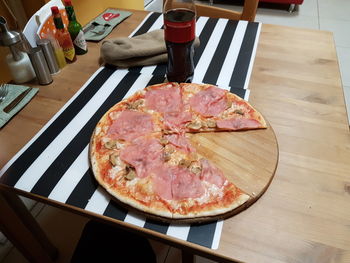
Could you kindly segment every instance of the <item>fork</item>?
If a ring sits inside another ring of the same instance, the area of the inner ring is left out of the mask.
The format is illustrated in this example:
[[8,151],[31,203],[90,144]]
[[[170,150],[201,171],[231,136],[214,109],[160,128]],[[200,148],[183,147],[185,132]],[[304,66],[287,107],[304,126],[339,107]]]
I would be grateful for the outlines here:
[[4,100],[8,93],[8,85],[6,84],[1,84],[0,87],[0,103]]

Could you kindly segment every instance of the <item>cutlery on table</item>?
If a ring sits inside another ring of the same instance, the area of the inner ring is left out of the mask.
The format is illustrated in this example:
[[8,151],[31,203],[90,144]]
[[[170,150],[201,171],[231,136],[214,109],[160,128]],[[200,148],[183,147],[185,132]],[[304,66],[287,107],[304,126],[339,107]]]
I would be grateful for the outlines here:
[[32,89],[31,87],[27,89],[20,94],[11,102],[2,110],[6,113],[8,113],[16,107],[25,97]]
[[8,88],[7,86],[9,85],[5,84],[1,84],[0,87],[0,103],[4,100],[8,93]]
[[100,31],[96,31],[92,32],[98,35],[100,35],[104,34],[104,33],[109,26],[110,28],[110,25],[109,24],[101,25],[95,22],[94,22],[87,27],[88,28],[83,29],[84,34],[85,33],[90,30],[90,31],[95,29],[97,27],[101,28],[98,30]]
[[93,21],[90,25],[85,28],[83,28],[83,33],[85,33],[90,30],[94,29],[98,24],[94,22]]

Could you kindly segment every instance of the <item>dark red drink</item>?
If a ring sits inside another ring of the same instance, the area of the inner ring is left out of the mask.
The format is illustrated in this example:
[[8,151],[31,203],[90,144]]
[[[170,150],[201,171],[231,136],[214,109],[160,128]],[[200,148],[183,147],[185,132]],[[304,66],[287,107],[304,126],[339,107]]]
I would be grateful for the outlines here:
[[195,28],[195,12],[187,9],[173,9],[168,11],[164,15],[164,28],[166,45],[168,54],[167,73],[167,77],[168,81],[179,82],[191,82],[194,71],[194,64],[193,60],[194,50]]

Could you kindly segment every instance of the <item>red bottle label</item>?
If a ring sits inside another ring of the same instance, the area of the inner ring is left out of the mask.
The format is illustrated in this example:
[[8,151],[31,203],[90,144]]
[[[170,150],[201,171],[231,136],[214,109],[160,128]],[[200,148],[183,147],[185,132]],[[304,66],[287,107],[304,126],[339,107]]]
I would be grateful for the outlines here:
[[194,20],[183,22],[172,22],[165,20],[164,22],[164,26],[165,40],[170,42],[177,43],[185,43],[191,41],[195,39],[195,19],[192,19]]

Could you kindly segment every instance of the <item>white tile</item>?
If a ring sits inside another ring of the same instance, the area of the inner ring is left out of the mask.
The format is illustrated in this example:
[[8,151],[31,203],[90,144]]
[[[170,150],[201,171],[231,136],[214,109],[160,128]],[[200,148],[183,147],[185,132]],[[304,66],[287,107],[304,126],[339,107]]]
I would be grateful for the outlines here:
[[349,47],[350,47],[350,20],[346,20],[334,19],[324,18],[320,17],[320,28],[321,30],[325,30],[333,32],[336,45],[336,46]]
[[343,86],[345,99],[347,112],[348,118],[348,123],[350,126],[350,86]]
[[20,197],[20,198],[23,202],[25,206],[26,206],[28,210],[30,210],[34,207],[37,202],[31,199],[21,196]]
[[302,4],[298,6],[298,11],[300,15],[314,16],[317,17],[319,16],[318,5],[318,1],[316,0],[305,0]]
[[305,0],[302,4],[298,6],[298,11],[299,15],[305,16],[309,16],[318,17],[318,4],[317,0]]
[[166,259],[168,252],[170,248],[168,245],[163,244],[163,243],[152,240],[149,240],[149,242],[153,250],[156,255],[156,257],[157,263],[164,263],[164,262]]
[[[21,254],[13,248],[13,246],[10,241],[8,241],[6,237],[0,231],[0,262],[7,257],[8,254],[13,252],[9,252],[13,249],[14,253],[16,254],[16,257],[18,257],[24,260],[25,260]],[[35,217],[39,214],[42,209],[44,205],[43,204],[27,198],[20,196],[24,204],[34,217]],[[14,261],[12,262],[16,262],[18,261]]]
[[20,263],[30,263],[30,262],[26,260],[26,259],[17,249],[13,248],[12,249],[9,254],[5,257],[3,261],[0,262],[3,263],[15,263],[13,262]]
[[[220,8],[227,9],[235,11],[240,12],[242,11],[243,7],[242,5],[232,4],[229,3],[229,0],[228,2],[223,4],[223,1],[219,2],[221,3],[214,3],[213,6]],[[199,3],[204,4],[207,2],[199,2],[198,0]]]
[[[257,10],[257,14],[264,14],[267,12],[271,14],[277,14],[283,17],[307,16],[311,16],[317,18],[318,16],[317,0],[306,0],[308,1],[304,1],[302,5],[299,5],[297,11],[290,13],[287,11],[287,7],[285,10],[279,9],[275,9],[273,8],[273,4],[269,3],[272,7],[270,8],[266,6],[263,7],[259,6]],[[214,6],[217,7],[231,10],[241,12],[243,8],[243,5],[239,5],[234,2],[230,4],[230,1],[214,1]],[[202,4],[207,4],[210,2],[208,1],[195,1]]]
[[[177,263],[181,262],[181,250],[173,247],[170,247],[166,260],[164,263]],[[216,263],[218,262],[199,256],[198,256],[196,254],[194,262],[197,263]]]
[[151,2],[146,6],[145,5],[145,10],[152,12],[162,12],[162,5],[163,1],[161,0],[154,0]]
[[46,233],[47,233],[48,237],[52,242],[59,250],[60,256],[56,262],[57,263],[69,262],[70,259],[81,236],[82,231],[88,219],[84,217],[50,206],[45,206],[41,213],[36,218],[39,223]]
[[145,7],[153,1],[151,0],[144,0],[144,5]]
[[195,258],[195,263],[217,263],[217,262],[203,257],[197,256]]
[[347,48],[336,46],[339,63],[342,80],[343,86],[350,86],[350,48]]
[[[47,235],[53,244],[58,248],[60,257],[56,261],[56,263],[60,263],[69,262],[78,241],[79,241],[83,228],[88,220],[87,218],[76,215],[70,212],[62,211],[64,210],[56,208],[49,206],[45,206],[40,213],[36,218],[39,224]],[[20,253],[17,249],[13,248],[10,252],[1,263],[26,263],[28,262]]]
[[322,18],[341,19],[346,20],[350,20],[350,15],[349,17],[350,9],[350,1],[348,0],[318,0],[319,10],[319,16]]
[[256,16],[255,21],[264,23],[268,24],[272,24],[288,26],[303,28],[314,29],[319,29],[319,24],[318,17],[314,16],[302,15],[298,12],[289,13],[289,12],[282,10],[274,10],[263,8],[265,9],[259,9]]
[[173,247],[170,247],[168,254],[165,261],[163,262],[166,263],[177,263],[181,262],[181,250]]
[[[286,10],[264,8],[258,7],[256,21],[270,24],[274,24],[290,26],[305,28],[315,29],[319,29],[319,25],[317,7],[317,0],[306,0],[303,4],[299,6],[299,10],[292,13],[290,13]],[[222,1],[218,2],[218,1],[214,2],[214,6],[231,10],[238,11],[242,10],[242,5],[238,5],[233,3]],[[160,0],[155,0],[145,8],[150,11],[161,11],[162,1]],[[199,0],[195,1],[202,4],[209,4],[209,0],[197,1]]]

